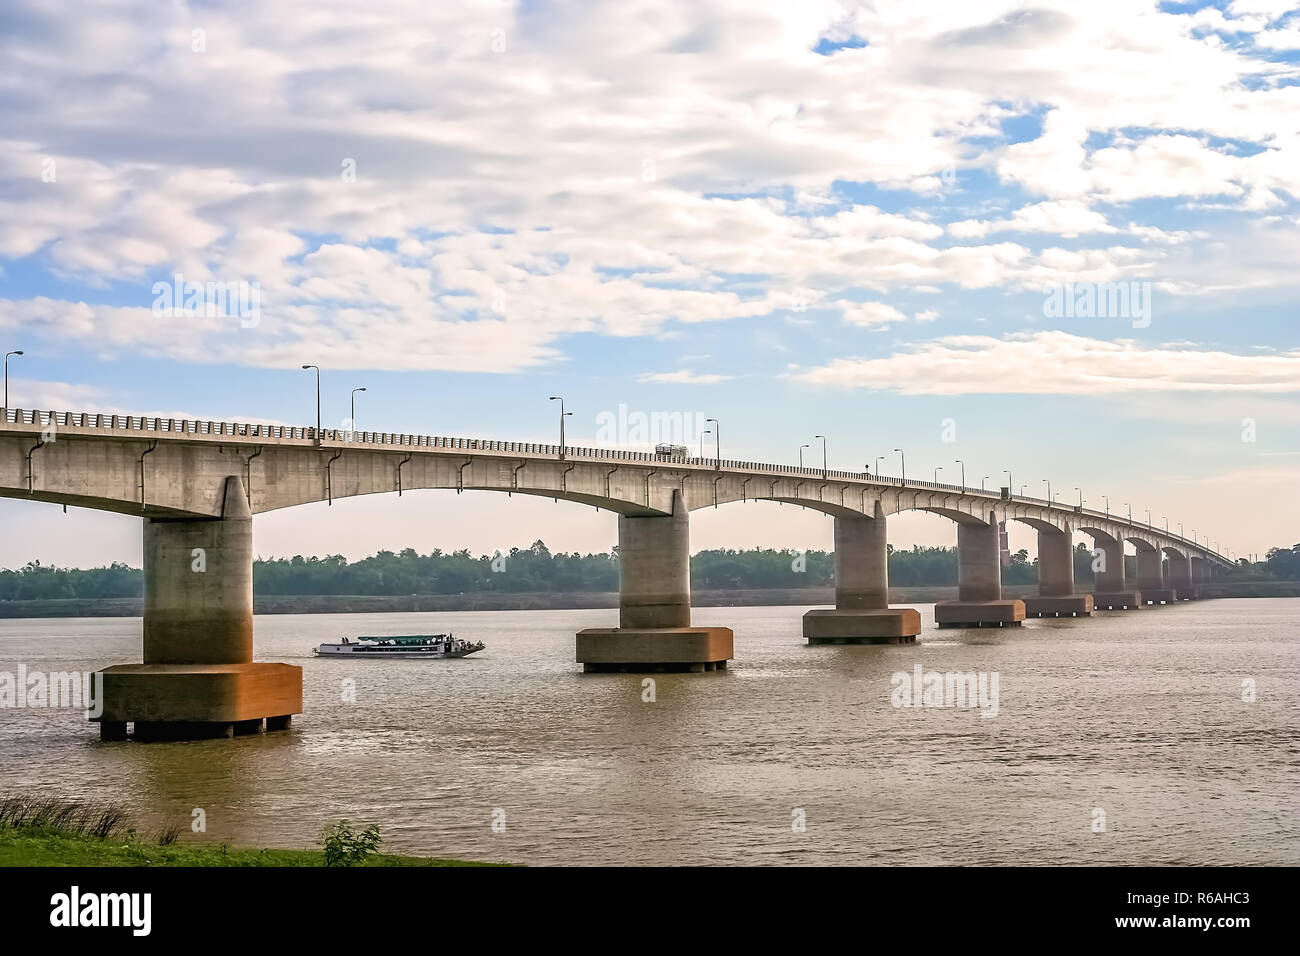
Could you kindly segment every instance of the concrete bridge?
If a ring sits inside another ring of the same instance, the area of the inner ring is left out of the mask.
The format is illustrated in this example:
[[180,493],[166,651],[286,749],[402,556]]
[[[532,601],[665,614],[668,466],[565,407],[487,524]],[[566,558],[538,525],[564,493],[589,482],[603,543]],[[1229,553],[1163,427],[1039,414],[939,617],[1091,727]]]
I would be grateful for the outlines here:
[[[936,606],[939,626],[1016,626],[1028,615],[1087,615],[1096,607],[1120,609],[1193,597],[1199,583],[1232,563],[1194,541],[1105,513],[1007,493],[825,469],[570,446],[238,423],[9,409],[0,414],[0,495],[136,515],[144,520],[145,611],[143,664],[106,668],[103,737],[123,738],[131,722],[138,738],[243,733],[286,726],[301,709],[301,668],[252,661],[252,516],[295,505],[369,494],[401,494],[419,489],[482,490],[565,499],[617,514],[620,570],[620,626],[579,632],[576,658],[587,670],[722,669],[734,654],[730,628],[692,626],[690,618],[689,511],[752,500],[784,502],[823,512],[835,520],[836,608],[807,612],[803,630],[809,643],[912,642],[921,627],[917,610],[887,607],[887,516],[916,509],[948,517],[956,524],[959,559],[959,599]],[[1038,531],[1040,596],[1023,601],[1002,599],[1000,524],[1020,521]],[[1073,535],[1077,530],[1094,540],[1095,594],[1079,594],[1074,584]],[[1136,580],[1126,573],[1125,542],[1137,548]]]

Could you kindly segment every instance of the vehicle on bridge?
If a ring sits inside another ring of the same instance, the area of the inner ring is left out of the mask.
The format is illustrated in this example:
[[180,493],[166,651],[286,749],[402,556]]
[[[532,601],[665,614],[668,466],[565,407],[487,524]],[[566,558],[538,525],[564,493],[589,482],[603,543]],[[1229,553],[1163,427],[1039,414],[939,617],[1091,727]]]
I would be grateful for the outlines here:
[[665,443],[660,443],[655,446],[655,453],[657,457],[666,458],[684,459],[690,456],[689,450],[686,445]]
[[429,635],[377,636],[359,636],[354,642],[345,637],[340,643],[323,643],[313,650],[313,656],[324,657],[430,659],[463,658],[484,649],[486,645],[481,641],[473,643],[455,638],[450,634]]

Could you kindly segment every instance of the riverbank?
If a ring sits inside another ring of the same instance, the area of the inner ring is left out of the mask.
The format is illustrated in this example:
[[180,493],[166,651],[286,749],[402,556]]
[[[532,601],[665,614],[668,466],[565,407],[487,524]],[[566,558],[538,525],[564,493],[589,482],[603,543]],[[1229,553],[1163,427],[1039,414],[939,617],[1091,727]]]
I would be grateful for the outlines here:
[[[315,850],[254,849],[176,844],[166,846],[113,838],[101,840],[94,837],[52,832],[28,832],[0,826],[0,867],[59,867],[70,866],[93,867],[145,866],[152,867],[325,867],[324,851]],[[355,865],[363,867],[461,867],[506,865],[455,860],[382,854],[375,854]]]
[[[473,592],[444,595],[254,595],[254,612],[261,615],[300,614],[582,609],[618,608],[618,592]],[[144,611],[141,598],[86,599],[0,601],[0,618],[140,617]],[[834,588],[828,587],[780,589],[699,589],[691,595],[695,607],[783,606],[834,605]],[[1300,597],[1300,582],[1278,581],[1245,581],[1208,583],[1198,587],[1202,598],[1265,597]],[[957,599],[957,587],[890,588],[890,602],[896,605],[923,604]],[[1003,594],[1010,599],[1037,595],[1037,585],[1004,585]]]

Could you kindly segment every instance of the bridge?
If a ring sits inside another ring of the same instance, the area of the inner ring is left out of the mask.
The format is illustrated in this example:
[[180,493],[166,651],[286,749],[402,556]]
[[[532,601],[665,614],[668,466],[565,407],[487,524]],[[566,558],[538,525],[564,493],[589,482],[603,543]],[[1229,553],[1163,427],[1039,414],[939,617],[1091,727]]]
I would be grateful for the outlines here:
[[[689,512],[753,499],[783,502],[826,513],[834,520],[835,607],[807,612],[803,632],[809,644],[912,642],[921,629],[917,610],[888,607],[887,518],[902,511],[926,511],[956,523],[959,571],[958,599],[935,606],[938,626],[1016,626],[1028,616],[1090,615],[1095,608],[1130,609],[1195,597],[1200,584],[1232,563],[1197,541],[1105,512],[997,491],[828,469],[584,447],[231,422],[7,409],[0,412],[0,495],[141,516],[144,520],[143,663],[106,668],[101,737],[122,740],[131,724],[138,739],[230,735],[285,728],[302,709],[301,667],[252,661],[252,516],[297,505],[371,494],[401,494],[421,489],[493,491],[561,499],[610,511],[618,517],[619,627],[586,629],[576,635],[576,659],[587,670],[723,669],[734,656],[731,628],[692,626],[689,566]],[[1038,534],[1040,595],[1023,601],[1002,596],[1000,526],[1021,521]],[[1095,593],[1079,594],[1074,581],[1074,532],[1094,540]],[[1136,578],[1126,574],[1125,543],[1136,548]]]

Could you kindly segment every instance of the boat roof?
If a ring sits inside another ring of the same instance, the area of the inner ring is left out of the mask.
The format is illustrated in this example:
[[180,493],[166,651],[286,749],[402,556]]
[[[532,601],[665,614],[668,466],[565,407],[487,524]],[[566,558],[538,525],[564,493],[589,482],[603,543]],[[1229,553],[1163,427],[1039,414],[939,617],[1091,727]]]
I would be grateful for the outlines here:
[[387,641],[401,643],[414,643],[427,641],[440,638],[446,638],[452,636],[449,634],[431,634],[429,635],[395,635],[373,636],[358,636],[357,641]]

